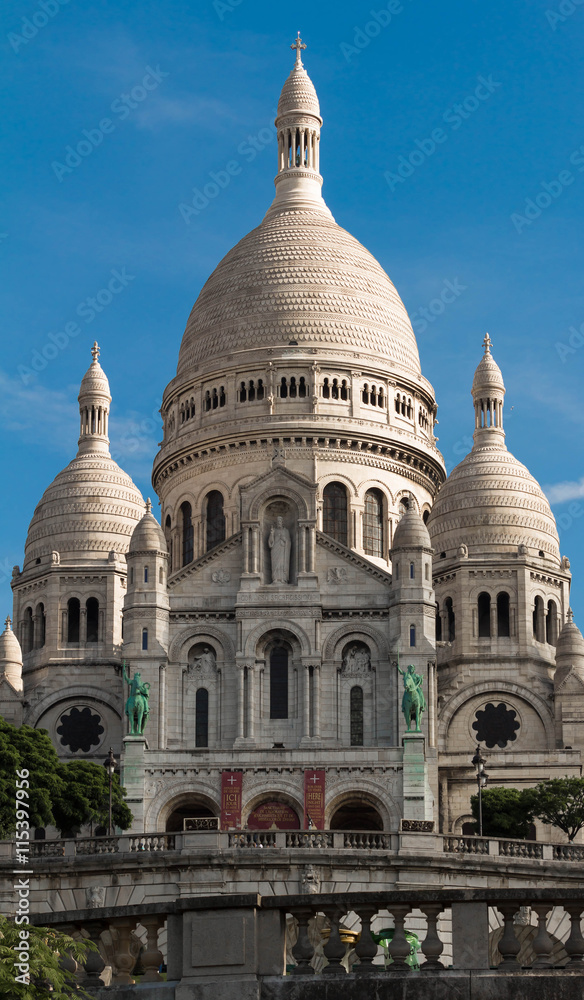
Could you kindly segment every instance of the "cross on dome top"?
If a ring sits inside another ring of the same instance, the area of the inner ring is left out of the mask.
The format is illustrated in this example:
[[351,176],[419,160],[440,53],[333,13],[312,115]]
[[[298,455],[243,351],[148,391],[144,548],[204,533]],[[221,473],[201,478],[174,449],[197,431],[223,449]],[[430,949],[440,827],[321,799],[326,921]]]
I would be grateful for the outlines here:
[[298,31],[296,41],[289,47],[292,49],[296,49],[296,64],[302,65],[301,54],[301,50],[306,49],[307,47],[306,43],[303,43],[300,36],[300,31]]
[[93,361],[96,362],[99,360],[100,354],[100,349],[98,344],[97,341],[95,341],[91,350]]
[[12,624],[10,616],[7,616],[5,622],[5,631],[12,631]]
[[482,346],[485,348],[485,354],[490,354],[490,350],[492,343],[492,342],[488,333],[488,331],[485,335]]
[[147,515],[148,514],[150,514],[152,510],[152,504],[150,498],[148,497],[145,506]]
[[573,612],[572,608],[568,608],[567,613],[567,623],[572,625],[573,621]]

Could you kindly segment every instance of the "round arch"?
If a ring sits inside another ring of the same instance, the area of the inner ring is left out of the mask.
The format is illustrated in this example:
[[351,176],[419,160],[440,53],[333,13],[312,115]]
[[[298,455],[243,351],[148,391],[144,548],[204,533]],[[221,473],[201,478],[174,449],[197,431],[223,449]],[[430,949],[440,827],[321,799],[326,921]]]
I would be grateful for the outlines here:
[[210,783],[203,781],[197,776],[197,788],[193,787],[193,779],[183,779],[167,785],[161,777],[161,782],[163,787],[159,790],[145,811],[144,820],[144,832],[164,832],[168,821],[173,811],[190,802],[198,802],[215,816],[219,816],[221,808],[215,789]]
[[359,788],[352,785],[337,791],[327,800],[325,808],[325,823],[327,828],[331,829],[331,821],[340,808],[348,806],[351,802],[366,804],[376,810],[381,819],[383,832],[397,832],[400,824],[400,812],[392,798],[388,794],[386,800],[382,800],[379,794],[379,786],[366,780],[359,778]]
[[172,641],[169,651],[169,663],[179,662],[183,659],[184,647],[195,641],[209,641],[213,646],[216,642],[222,650],[224,661],[235,662],[235,649],[231,638],[220,629],[205,621],[197,625],[191,625],[179,633]]
[[292,808],[298,816],[301,829],[303,818],[303,803],[297,798],[296,789],[289,787],[287,790],[285,782],[279,782],[279,786],[268,791],[264,788],[261,792],[259,791],[245,802],[242,809],[242,825],[245,826],[251,813],[263,803],[270,801],[275,801],[280,802]]
[[347,487],[348,492],[351,497],[358,497],[359,493],[359,488],[353,479],[349,478],[346,474],[338,472],[325,475],[318,480],[318,502],[322,504],[325,487],[331,483],[338,482]]
[[282,497],[296,504],[297,516],[300,520],[310,519],[311,513],[308,508],[306,499],[297,491],[291,488],[287,485],[273,483],[261,493],[253,498],[246,520],[258,520],[260,517],[260,513],[265,505]]
[[310,640],[306,632],[296,623],[288,620],[276,619],[277,620],[264,621],[257,625],[248,635],[245,639],[244,654],[249,657],[254,657],[256,653],[258,644],[263,636],[276,631],[284,631],[289,633],[296,638],[300,646],[301,654],[309,656],[313,654],[313,651]]
[[76,685],[48,695],[39,703],[33,706],[29,707],[23,718],[23,723],[35,727],[46,712],[58,705],[78,699],[90,701],[110,708],[121,721],[121,698],[99,689],[84,685]]
[[550,709],[541,698],[528,689],[520,685],[505,681],[498,681],[495,687],[491,681],[484,681],[467,687],[448,702],[444,709],[439,720],[439,737],[443,749],[451,722],[457,711],[468,701],[478,695],[487,694],[494,697],[500,693],[517,697],[530,705],[540,718],[545,730],[548,745],[548,749],[553,749],[555,745],[555,735],[553,718]]
[[323,661],[334,660],[340,645],[353,638],[357,641],[362,641],[366,643],[373,643],[377,652],[377,658],[380,660],[389,658],[389,650],[386,638],[372,626],[358,620],[353,623],[344,624],[335,630],[327,639],[323,648]]

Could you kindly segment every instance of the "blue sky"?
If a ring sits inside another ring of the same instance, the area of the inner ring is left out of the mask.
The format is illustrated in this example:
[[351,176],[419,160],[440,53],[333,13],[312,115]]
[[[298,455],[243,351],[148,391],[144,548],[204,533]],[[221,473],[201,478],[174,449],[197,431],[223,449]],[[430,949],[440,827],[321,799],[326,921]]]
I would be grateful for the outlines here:
[[[0,374],[4,480],[0,546],[1,616],[11,611],[10,572],[21,561],[28,522],[44,489],[75,454],[78,431],[76,392],[97,338],[114,397],[111,420],[112,451],[146,496],[160,427],[157,411],[165,384],[173,377],[185,322],[201,286],[225,252],[260,221],[272,198],[276,161],[273,120],[277,97],[294,59],[289,47],[299,29],[309,46],[303,58],[319,94],[324,122],[320,152],[325,198],[336,219],[375,254],[394,282],[414,321],[424,371],[439,399],[439,441],[449,470],[468,452],[473,425],[470,385],[487,329],[507,385],[505,420],[508,446],[544,486],[559,522],[562,553],[570,556],[574,577],[572,601],[579,626],[584,626],[584,479],[583,456],[584,290],[581,237],[584,230],[584,130],[581,111],[584,7],[567,0],[446,1],[396,0],[379,4],[188,0],[95,1],[15,0],[1,14],[4,188],[0,218],[3,340]],[[195,216],[181,209],[234,159],[242,169]],[[87,302],[108,286],[113,270],[124,276],[123,287],[99,313]],[[460,292],[437,316],[446,281]]]

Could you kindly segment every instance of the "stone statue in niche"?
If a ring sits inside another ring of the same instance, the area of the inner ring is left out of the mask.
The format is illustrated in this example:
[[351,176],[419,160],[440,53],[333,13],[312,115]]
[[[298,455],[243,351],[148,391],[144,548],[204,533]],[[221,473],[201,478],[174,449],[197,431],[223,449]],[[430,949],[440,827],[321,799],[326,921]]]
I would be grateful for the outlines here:
[[188,667],[189,673],[196,669],[203,673],[214,673],[216,666],[216,657],[211,647],[205,646],[202,652],[194,656]]
[[342,669],[344,674],[355,675],[364,675],[369,672],[371,663],[369,649],[363,644],[353,644],[346,652],[343,659]]
[[268,545],[270,549],[271,559],[272,583],[289,583],[291,540],[290,531],[284,526],[283,517],[277,516],[275,525],[272,523],[268,539]]

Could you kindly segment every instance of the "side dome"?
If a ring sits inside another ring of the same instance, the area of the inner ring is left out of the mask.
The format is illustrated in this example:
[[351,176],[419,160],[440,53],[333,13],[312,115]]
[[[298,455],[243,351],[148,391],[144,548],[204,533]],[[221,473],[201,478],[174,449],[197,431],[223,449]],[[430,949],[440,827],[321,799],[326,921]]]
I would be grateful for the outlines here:
[[431,540],[427,527],[415,508],[412,501],[409,506],[402,516],[396,528],[393,541],[392,552],[396,552],[400,550],[422,548],[431,550]]
[[560,566],[559,539],[555,521],[548,501],[540,486],[525,466],[506,449],[503,427],[503,398],[505,389],[499,369],[490,356],[490,339],[485,340],[485,356],[478,367],[473,384],[473,395],[475,406],[475,428],[473,449],[450,474],[440,489],[428,521],[428,528],[435,552],[454,555],[461,543],[467,544],[470,556],[515,552],[523,545],[532,556],[542,552]]
[[132,534],[128,551],[128,555],[136,554],[140,552],[161,552],[168,555],[168,550],[166,540],[162,528],[152,513],[150,498],[146,502],[146,512],[141,519],[135,528]]
[[19,642],[12,629],[11,617],[7,617],[5,621],[5,627],[4,631],[0,636],[0,679],[3,675],[15,689],[19,691],[23,691],[22,671],[23,661],[21,647]]
[[92,353],[94,360],[83,380],[79,398],[81,427],[78,454],[56,477],[43,494],[36,508],[28,529],[23,570],[28,569],[56,550],[62,562],[71,563],[81,558],[90,561],[107,559],[111,551],[122,554],[127,551],[132,531],[144,513],[144,504],[141,494],[129,476],[118,466],[109,453],[108,426],[110,395],[106,376],[98,362],[99,349],[95,343]]

